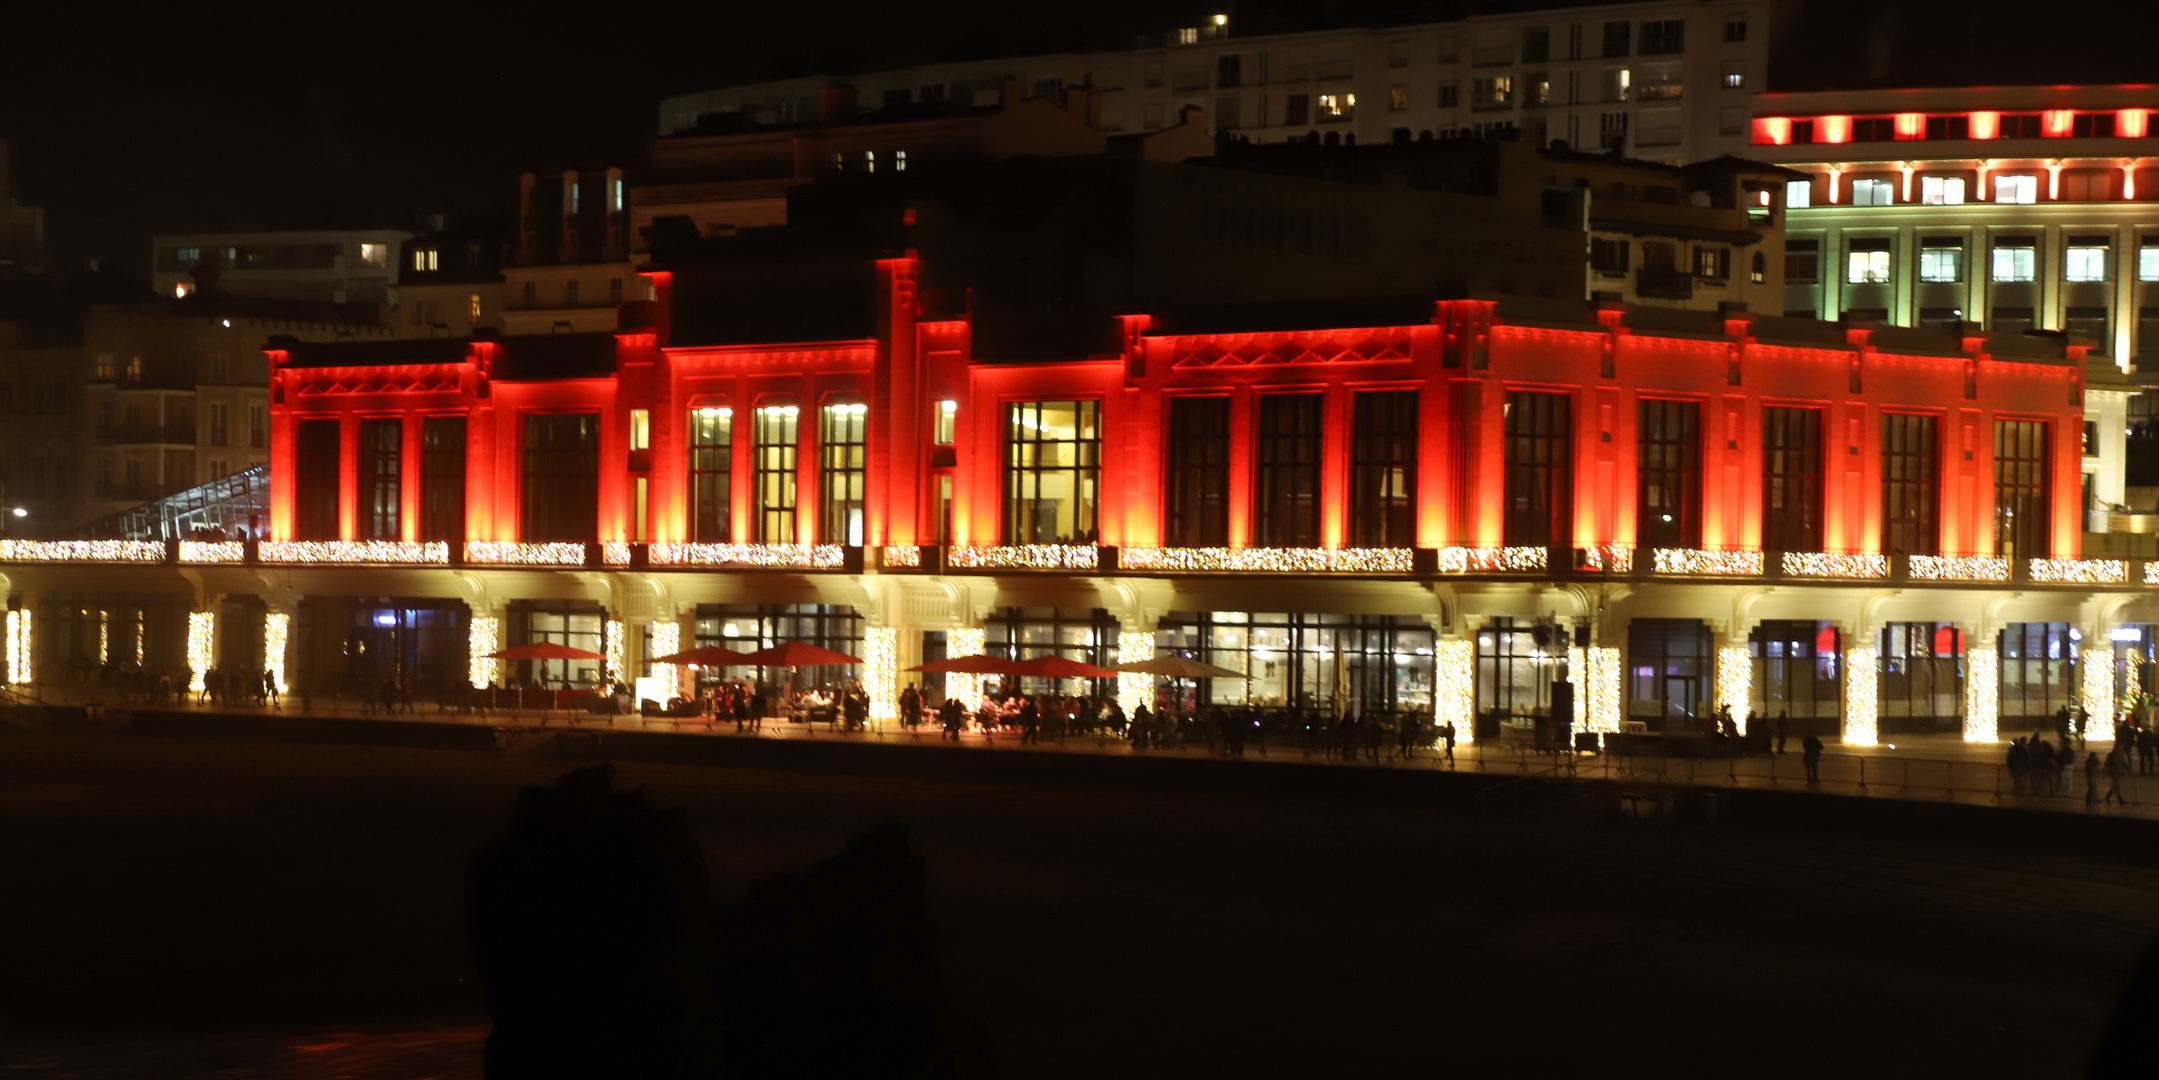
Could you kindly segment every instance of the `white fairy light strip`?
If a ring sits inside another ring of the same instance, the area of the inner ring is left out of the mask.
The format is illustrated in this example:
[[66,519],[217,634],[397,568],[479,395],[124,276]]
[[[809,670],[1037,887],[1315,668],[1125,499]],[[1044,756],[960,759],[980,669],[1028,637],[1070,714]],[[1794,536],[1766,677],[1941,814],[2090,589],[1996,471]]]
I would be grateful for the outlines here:
[[1999,692],[1999,652],[1994,646],[1975,646],[1969,647],[1966,666],[1966,708],[1962,735],[1965,742],[1998,742]]
[[208,611],[190,612],[188,619],[186,654],[190,671],[188,690],[198,694],[206,689],[206,676],[213,662],[216,613]]
[[271,612],[265,615],[264,634],[264,670],[269,676],[277,692],[281,694],[289,691],[287,672],[287,654],[291,616],[287,613]]
[[1044,544],[1038,545],[983,546],[955,547],[948,550],[947,567],[959,569],[1095,570],[1099,564],[1099,548],[1090,544]]
[[[1152,692],[1155,676],[1142,672],[1125,672],[1119,674],[1117,682],[1118,703],[1129,717],[1142,704],[1152,704]],[[1156,648],[1154,635],[1145,631],[1120,630],[1118,663],[1136,663],[1154,659]]]
[[166,546],[160,541],[106,540],[64,540],[60,541],[0,540],[0,562],[162,562]]
[[629,566],[631,559],[631,546],[628,542],[608,541],[601,544],[603,562],[607,565],[614,566]]
[[[945,676],[945,695],[958,700],[971,713],[980,707],[983,694],[982,685],[985,676],[970,673],[948,672]],[[946,658],[953,658],[982,655],[986,646],[986,631],[981,628],[954,628],[946,632]]]
[[258,546],[258,560],[263,563],[282,564],[427,565],[447,565],[449,558],[449,544],[439,541],[422,542],[385,540],[362,540],[358,541],[265,541]]
[[205,542],[184,540],[179,543],[179,562],[206,564],[243,562],[245,553],[245,544],[237,541]]
[[1549,558],[1548,549],[1540,547],[1514,546],[1510,547],[1446,547],[1439,549],[1437,556],[1437,570],[1447,573],[1482,572],[1516,572],[1539,571],[1547,568]]
[[1412,573],[1414,566],[1414,548],[1320,548],[1128,547],[1119,550],[1120,570],[1187,572],[1310,573]]
[[1715,654],[1717,703],[1721,707],[1728,707],[1736,723],[1741,723],[1751,705],[1751,695],[1753,680],[1752,660],[1747,645],[1724,645],[1718,647]]
[[1607,571],[1620,574],[1631,573],[1633,564],[1633,548],[1614,544],[1602,544],[1583,549],[1583,565],[1585,569],[1602,572]]
[[1845,716],[1841,738],[1845,746],[1873,746],[1878,742],[1878,651],[1870,647],[1859,647],[1845,650]]
[[2126,582],[2127,577],[2127,564],[2125,560],[2109,559],[2093,559],[2087,560],[2034,558],[2029,561],[2029,578],[2034,583],[2102,584]]
[[574,567],[584,566],[586,546],[582,542],[568,541],[543,542],[485,541],[467,541],[464,546],[464,558],[467,564]]
[[1435,723],[1441,726],[1454,724],[1457,742],[1465,745],[1475,741],[1475,654],[1473,641],[1461,638],[1445,638],[1437,642],[1435,665]]
[[1908,576],[1915,580],[1965,581],[2006,581],[2010,575],[2008,558],[1985,556],[1941,556],[1913,555],[1908,557]]
[[653,543],[648,550],[648,564],[654,566],[737,567],[771,569],[836,569],[844,564],[844,548],[838,545],[693,543]]
[[865,629],[864,650],[863,688],[869,699],[869,720],[876,723],[895,722],[899,717],[898,629],[894,627],[873,627]]
[[492,686],[500,677],[501,661],[487,655],[499,650],[500,619],[492,616],[474,616],[468,629],[468,680],[475,689]]
[[27,608],[7,611],[6,616],[6,680],[9,685],[20,686],[34,682],[35,660],[35,646],[32,611]]
[[2105,641],[2094,642],[2087,639],[2082,652],[2081,704],[2087,716],[2086,738],[2111,740],[2115,733],[2115,726],[2119,713],[2119,704],[2116,698],[2116,677],[2112,654]]
[[1618,733],[1622,728],[1622,672],[1619,649],[1615,647],[1591,647],[1586,652],[1588,713],[1586,730],[1602,733]]
[[1659,548],[1652,551],[1654,572],[1661,575],[1717,575],[1760,576],[1763,568],[1762,552],[1755,550],[1723,551]]
[[1879,579],[1888,577],[1888,561],[1885,555],[1870,553],[1803,552],[1784,552],[1781,556],[1781,569],[1786,576],[1846,579]]
[[893,568],[918,568],[921,564],[921,550],[918,546],[904,545],[902,546],[887,546],[882,549],[883,566]]

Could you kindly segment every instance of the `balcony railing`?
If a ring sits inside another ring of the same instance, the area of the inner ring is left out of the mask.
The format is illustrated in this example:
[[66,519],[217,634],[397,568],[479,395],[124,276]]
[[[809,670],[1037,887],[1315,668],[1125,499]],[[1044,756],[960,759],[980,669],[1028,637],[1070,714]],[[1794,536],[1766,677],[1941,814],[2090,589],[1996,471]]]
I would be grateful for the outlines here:
[[1644,298],[1678,300],[1692,300],[1694,291],[1695,275],[1678,271],[1643,268],[1637,271],[1636,286],[1637,295]]

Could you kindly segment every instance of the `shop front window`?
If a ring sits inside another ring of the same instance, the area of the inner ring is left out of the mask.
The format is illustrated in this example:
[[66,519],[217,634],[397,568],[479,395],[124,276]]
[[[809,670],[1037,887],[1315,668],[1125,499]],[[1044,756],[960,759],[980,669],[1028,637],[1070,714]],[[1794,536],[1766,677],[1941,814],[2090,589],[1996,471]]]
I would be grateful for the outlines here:
[[1419,618],[1408,616],[1217,612],[1170,612],[1157,626],[1157,650],[1160,655],[1178,655],[1248,674],[1244,679],[1216,678],[1163,686],[1163,694],[1175,689],[1185,706],[1248,704],[1263,708],[1308,707],[1330,713],[1338,700],[1347,713],[1432,712],[1435,633]]
[[1005,536],[1008,544],[1093,543],[1096,538],[1100,464],[1100,404],[1093,401],[1014,402],[1010,407],[1007,435]]
[[1948,733],[1962,730],[1964,641],[1961,632],[1948,623],[1888,623],[1880,633],[1878,691],[1881,734]]
[[[797,641],[852,656],[863,656],[864,623],[854,607],[843,605],[801,604],[698,604],[694,636],[695,647],[718,646],[744,654],[789,641]],[[833,665],[790,669],[742,667],[698,669],[697,676],[701,687],[740,678],[762,678],[775,687],[792,692],[826,693],[845,688],[861,673],[858,665]]]
[[1634,619],[1628,629],[1629,719],[1647,723],[1652,731],[1693,733],[1713,708],[1714,646],[1712,630],[1704,623],[1692,619]]
[[[1840,636],[1834,624],[1809,620],[1771,620],[1762,622],[1749,636],[1753,688],[1751,706],[1759,717],[1830,721],[1817,727],[1824,733],[1834,729],[1833,722],[1841,715]],[[1792,728],[1795,735],[1803,728]]]
[[1999,730],[2010,732],[2027,728],[2052,727],[2053,716],[2060,708],[2080,706],[2080,685],[2075,666],[2082,648],[2081,633],[2068,623],[2011,623],[1999,634]]

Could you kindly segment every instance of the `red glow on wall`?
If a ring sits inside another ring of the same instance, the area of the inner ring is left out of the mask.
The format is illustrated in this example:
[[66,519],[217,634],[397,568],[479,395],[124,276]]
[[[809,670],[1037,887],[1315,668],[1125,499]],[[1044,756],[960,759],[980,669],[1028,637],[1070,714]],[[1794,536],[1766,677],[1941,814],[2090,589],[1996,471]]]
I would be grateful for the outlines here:
[[1789,118],[1775,117],[1763,117],[1752,120],[1752,143],[1756,145],[1772,145],[1781,146],[1790,144],[1792,122]]
[[2068,137],[2073,133],[2075,114],[2074,110],[2048,110],[2042,113],[2041,127],[2043,136],[2051,138]]
[[1999,137],[2000,121],[2000,113],[1992,110],[1968,113],[1970,138],[1991,140]]
[[1852,136],[1852,119],[1849,115],[1819,117],[1815,120],[1814,133],[1816,142],[1834,144],[1850,143]]
[[1895,137],[1900,140],[1915,140],[1924,138],[1927,115],[1920,113],[1898,113],[1895,118]]
[[2116,136],[2127,138],[2143,138],[2147,135],[2150,111],[2142,109],[2123,109],[2116,112]]

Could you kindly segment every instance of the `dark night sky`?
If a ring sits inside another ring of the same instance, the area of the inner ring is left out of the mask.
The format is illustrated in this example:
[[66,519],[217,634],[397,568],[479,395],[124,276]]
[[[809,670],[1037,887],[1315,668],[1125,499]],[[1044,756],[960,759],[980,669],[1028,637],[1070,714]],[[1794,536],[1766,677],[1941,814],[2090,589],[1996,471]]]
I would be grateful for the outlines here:
[[[152,232],[347,223],[404,225],[418,212],[506,214],[522,169],[593,156],[634,153],[650,135],[660,96],[762,78],[933,60],[1128,44],[1132,34],[1191,22],[1175,14],[1187,4],[1121,0],[1059,5],[947,0],[925,21],[921,5],[679,3],[672,0],[576,7],[425,4],[402,0],[333,4],[103,4],[82,0],[0,3],[0,137],[10,140],[17,199],[45,208],[54,266],[70,270],[92,257],[141,273]],[[2029,0],[1778,0],[1772,87],[2159,81],[2147,44],[2159,36],[2159,5],[2059,4],[2042,20]],[[1189,5],[1194,13],[1226,6],[1237,29],[1430,19],[1548,5],[1522,0],[1221,0]]]

